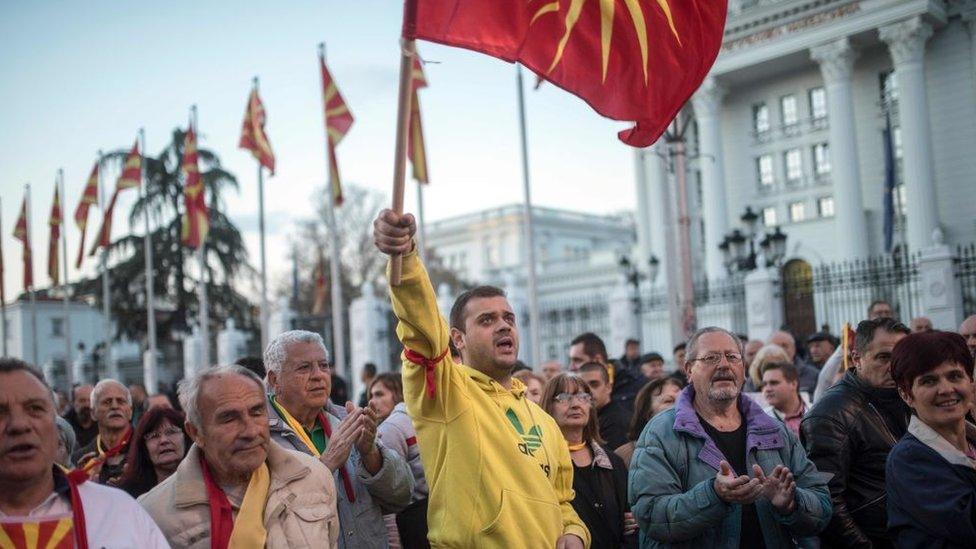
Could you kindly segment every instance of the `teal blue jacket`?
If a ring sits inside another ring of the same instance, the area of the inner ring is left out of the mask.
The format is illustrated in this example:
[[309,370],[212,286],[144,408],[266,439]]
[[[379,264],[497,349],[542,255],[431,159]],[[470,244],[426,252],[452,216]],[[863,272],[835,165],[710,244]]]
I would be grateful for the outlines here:
[[[718,497],[713,484],[721,461],[726,459],[704,430],[693,407],[694,389],[689,385],[682,392],[675,407],[654,417],[644,430],[636,444],[629,475],[629,498],[632,510],[640,528],[640,548],[739,548],[742,505],[726,503]],[[829,522],[832,510],[827,483],[831,475],[818,471],[795,436],[781,423],[770,417],[748,397],[740,396],[738,405],[746,423],[748,471],[734,471],[738,475],[752,475],[752,465],[759,464],[767,475],[778,465],[786,465],[793,474],[797,487],[795,512],[785,516],[778,513],[766,499],[757,500],[756,507],[766,547],[772,549],[808,545],[808,537],[816,536]]]

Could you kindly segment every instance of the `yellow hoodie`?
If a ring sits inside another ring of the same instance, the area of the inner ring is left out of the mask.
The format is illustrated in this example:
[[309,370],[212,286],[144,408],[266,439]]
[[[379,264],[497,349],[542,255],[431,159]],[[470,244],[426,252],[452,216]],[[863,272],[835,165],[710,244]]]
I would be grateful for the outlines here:
[[511,391],[477,370],[454,362],[447,351],[449,335],[447,323],[439,314],[435,294],[423,265],[414,252],[404,256],[401,285],[390,289],[394,311],[399,320],[397,332],[406,349],[403,360],[404,399],[416,427],[421,458],[430,489],[428,517],[429,539],[433,547],[553,548],[563,534],[577,534],[589,548],[590,534],[571,506],[573,470],[568,448],[556,423],[546,412],[524,397],[524,384],[513,378]]

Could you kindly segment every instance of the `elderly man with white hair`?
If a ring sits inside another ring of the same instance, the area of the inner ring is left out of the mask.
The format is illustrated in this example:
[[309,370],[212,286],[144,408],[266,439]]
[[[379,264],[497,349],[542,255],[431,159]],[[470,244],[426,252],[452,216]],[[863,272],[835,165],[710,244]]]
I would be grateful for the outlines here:
[[104,379],[96,384],[91,394],[92,415],[98,427],[98,434],[94,441],[76,451],[73,457],[76,464],[88,472],[91,479],[104,484],[118,479],[123,471],[128,450],[128,446],[132,431],[132,399],[128,388],[119,381],[112,379]]
[[270,342],[264,354],[268,386],[273,394],[269,397],[267,409],[272,439],[283,447],[296,450],[318,457],[333,473],[338,495],[339,524],[342,531],[339,547],[362,548],[379,548],[389,546],[383,515],[399,512],[409,504],[414,480],[409,466],[400,455],[383,446],[376,438],[376,414],[371,408],[358,408],[348,401],[344,409],[329,402],[332,369],[322,337],[309,331],[294,330],[283,333]]
[[178,390],[180,402],[188,417],[185,426],[193,444],[176,472],[139,499],[174,548],[227,547],[336,547],[338,532],[335,489],[328,469],[317,460],[298,452],[286,450],[270,441],[264,384],[254,373],[240,366],[230,365],[206,369],[181,383]]

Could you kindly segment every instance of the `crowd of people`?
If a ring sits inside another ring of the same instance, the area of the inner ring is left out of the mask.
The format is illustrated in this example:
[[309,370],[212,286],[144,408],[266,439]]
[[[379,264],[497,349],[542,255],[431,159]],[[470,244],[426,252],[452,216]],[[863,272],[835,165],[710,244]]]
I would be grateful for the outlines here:
[[966,319],[956,332],[936,331],[924,317],[902,324],[887,301],[873,302],[847,350],[827,329],[799,342],[785,330],[758,341],[719,327],[702,328],[672,350],[670,367],[661,352],[641,352],[639,340],[627,340],[621,356],[613,359],[601,337],[586,332],[568,341],[566,363],[548,362],[534,369],[518,361],[520,330],[504,291],[483,285],[461,293],[446,319],[440,315],[435,292],[414,247],[414,218],[385,210],[374,223],[374,238],[381,253],[402,256],[402,279],[390,292],[404,354],[399,373],[364,368],[364,390],[352,403],[319,334],[295,330],[275,336],[262,355],[203,370],[179,384],[175,394],[148,395],[142,386],[109,379],[55,391],[34,367],[18,359],[0,358],[0,547],[338,547],[342,548],[417,547],[593,548],[640,547],[975,547],[976,539],[976,386],[973,381],[976,316]]

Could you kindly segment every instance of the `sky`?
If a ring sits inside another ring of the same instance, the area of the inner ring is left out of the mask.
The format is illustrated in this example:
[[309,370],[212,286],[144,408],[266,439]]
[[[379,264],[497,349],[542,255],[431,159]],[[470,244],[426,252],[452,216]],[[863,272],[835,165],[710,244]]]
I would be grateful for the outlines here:
[[[244,235],[254,266],[259,265],[257,167],[250,153],[237,147],[246,100],[254,75],[260,77],[260,92],[268,117],[266,129],[277,159],[276,175],[265,178],[269,287],[288,274],[287,243],[296,222],[314,215],[313,190],[323,185],[326,177],[320,80],[315,45],[326,42],[328,66],[356,120],[337,152],[343,182],[391,193],[402,2],[395,0],[291,0],[284,2],[171,0],[163,3],[98,0],[39,0],[28,2],[0,1],[0,139],[2,239],[8,300],[22,290],[21,244],[11,236],[26,184],[30,182],[35,285],[46,287],[48,221],[57,169],[64,169],[69,256],[76,254],[79,234],[71,218],[98,151],[130,148],[140,128],[145,128],[148,153],[156,154],[166,145],[175,126],[185,126],[190,105],[197,105],[200,146],[217,152],[224,167],[237,176],[241,190],[224,194],[225,209]],[[432,186],[424,193],[427,221],[523,201],[515,66],[474,52],[422,42],[418,46],[430,86],[420,93]],[[526,73],[526,102],[532,200],[537,205],[602,214],[634,208],[634,152],[615,137],[627,124],[603,119],[577,98],[551,85],[532,91],[533,75]],[[127,213],[136,193],[124,192],[114,224],[113,239],[129,231]],[[415,209],[415,183],[407,181],[406,210]],[[100,222],[101,213],[93,209],[89,223],[89,243]],[[96,260],[89,259],[81,271],[94,273]],[[72,263],[69,277],[79,277]],[[114,186],[114,171],[105,183]]]

